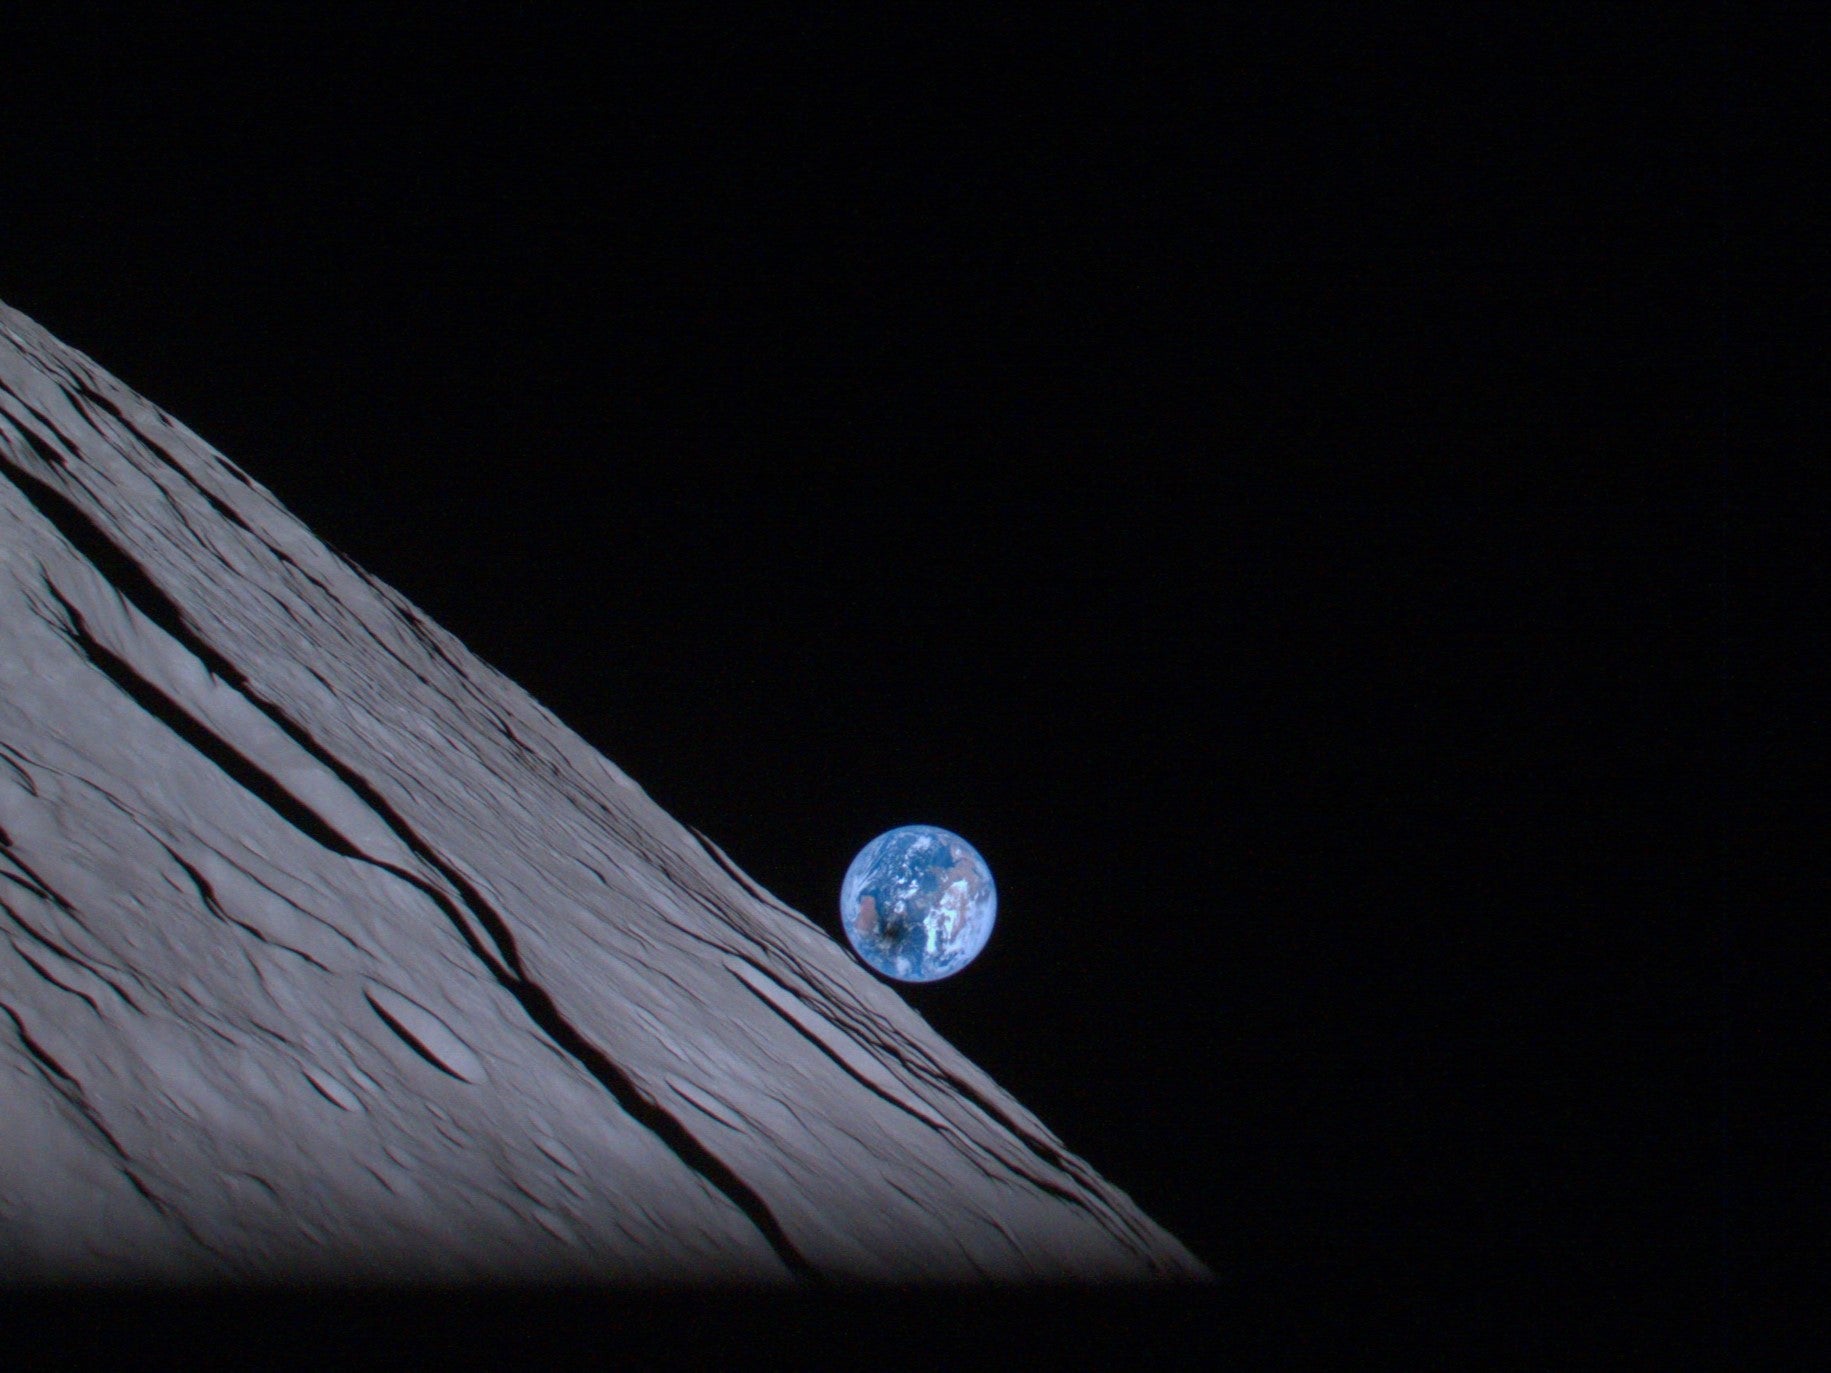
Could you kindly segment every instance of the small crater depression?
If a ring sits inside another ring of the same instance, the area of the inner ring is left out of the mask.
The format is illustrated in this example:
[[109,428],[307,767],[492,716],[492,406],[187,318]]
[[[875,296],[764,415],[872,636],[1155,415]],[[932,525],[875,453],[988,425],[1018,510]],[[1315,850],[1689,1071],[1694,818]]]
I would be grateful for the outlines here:
[[302,1067],[303,1074],[312,1087],[333,1104],[346,1111],[361,1113],[364,1109],[358,1097],[333,1076],[320,1070],[310,1067]]
[[479,1085],[489,1080],[479,1058],[441,1019],[419,1004],[388,988],[373,985],[364,989],[366,997],[380,1019],[417,1053],[438,1069],[465,1082]]

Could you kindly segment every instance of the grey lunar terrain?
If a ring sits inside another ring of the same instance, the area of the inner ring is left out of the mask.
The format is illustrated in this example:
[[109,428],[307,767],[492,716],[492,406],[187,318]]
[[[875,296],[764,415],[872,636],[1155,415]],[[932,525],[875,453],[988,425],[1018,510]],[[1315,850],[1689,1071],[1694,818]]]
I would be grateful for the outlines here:
[[24,316],[0,304],[0,1282],[600,1281],[640,1283],[1204,1279],[1204,1267],[811,922],[771,897],[550,713],[389,588],[334,552],[221,453]]

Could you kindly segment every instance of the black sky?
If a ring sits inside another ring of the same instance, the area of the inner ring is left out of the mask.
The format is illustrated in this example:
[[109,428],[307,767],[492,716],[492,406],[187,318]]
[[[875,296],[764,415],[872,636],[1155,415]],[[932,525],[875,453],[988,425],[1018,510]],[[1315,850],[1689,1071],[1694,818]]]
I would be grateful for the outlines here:
[[1713,764],[1698,712],[1714,687],[1711,548],[1719,500],[1721,35],[1681,6],[1085,7],[969,14],[953,6],[788,6],[762,16],[644,3],[592,20],[222,18],[180,29],[126,27],[105,7],[63,4],[8,35],[0,294],[202,433],[338,547],[416,601],[837,939],[836,885],[856,848],[890,825],[926,820],[969,837],[997,873],[1001,924],[977,965],[907,999],[1253,1301],[1494,1335],[1610,1317],[1709,1322],[1710,1300],[1668,1309],[1645,1279],[1713,1246],[1717,986],[1707,972],[1713,843],[1696,804]]

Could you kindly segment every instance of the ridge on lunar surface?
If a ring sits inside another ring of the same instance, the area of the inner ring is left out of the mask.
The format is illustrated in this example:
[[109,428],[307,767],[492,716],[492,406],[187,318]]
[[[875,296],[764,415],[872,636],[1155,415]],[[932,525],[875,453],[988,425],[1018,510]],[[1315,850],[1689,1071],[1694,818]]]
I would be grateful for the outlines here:
[[775,900],[548,711],[392,590],[323,544],[260,485],[182,425],[17,312],[0,304],[0,1282],[596,1281],[633,1283],[1202,1280],[1205,1267],[803,916]]

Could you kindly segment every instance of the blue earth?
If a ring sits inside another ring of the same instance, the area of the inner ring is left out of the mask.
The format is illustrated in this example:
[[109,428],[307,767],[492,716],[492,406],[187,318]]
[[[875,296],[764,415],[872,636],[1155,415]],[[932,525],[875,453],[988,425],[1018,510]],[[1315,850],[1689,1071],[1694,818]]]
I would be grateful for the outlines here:
[[996,891],[989,868],[976,850],[957,835],[934,826],[910,825],[887,831],[865,845],[852,862],[842,884],[840,903],[842,922],[853,948],[867,965],[889,978],[912,982],[935,981],[960,971],[980,953],[990,937],[996,912]]

